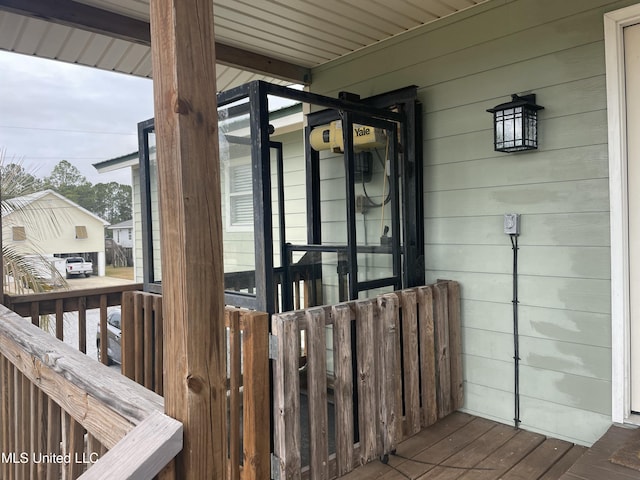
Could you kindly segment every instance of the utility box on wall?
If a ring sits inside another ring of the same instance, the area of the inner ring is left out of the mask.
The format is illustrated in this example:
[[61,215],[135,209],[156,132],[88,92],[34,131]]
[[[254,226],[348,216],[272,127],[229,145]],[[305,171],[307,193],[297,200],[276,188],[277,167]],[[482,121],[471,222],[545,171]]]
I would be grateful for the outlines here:
[[508,235],[520,235],[520,214],[514,213],[508,213],[504,215],[504,233]]

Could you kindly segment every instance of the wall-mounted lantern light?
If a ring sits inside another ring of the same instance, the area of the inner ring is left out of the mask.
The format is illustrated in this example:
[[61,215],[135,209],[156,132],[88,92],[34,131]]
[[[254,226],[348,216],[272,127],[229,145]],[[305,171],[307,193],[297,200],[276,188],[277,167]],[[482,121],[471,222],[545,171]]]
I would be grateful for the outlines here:
[[536,149],[538,145],[537,132],[537,111],[545,108],[536,104],[536,95],[532,94],[521,96],[513,94],[511,102],[501,104],[487,111],[494,114],[494,147],[496,151],[507,152],[513,152]]

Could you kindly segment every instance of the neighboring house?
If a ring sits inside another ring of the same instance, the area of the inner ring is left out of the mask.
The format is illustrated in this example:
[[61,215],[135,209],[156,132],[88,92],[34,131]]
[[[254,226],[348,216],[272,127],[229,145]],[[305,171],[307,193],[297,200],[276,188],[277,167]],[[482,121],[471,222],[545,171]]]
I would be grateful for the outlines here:
[[108,226],[107,229],[111,231],[113,240],[121,247],[126,248],[133,248],[134,243],[133,224],[133,220],[131,219],[112,225]]
[[9,205],[18,205],[20,207],[3,214],[2,221],[3,244],[28,255],[33,254],[61,257],[80,255],[94,262],[94,273],[101,276],[105,275],[105,258],[104,229],[109,223],[61,195],[51,190],[47,190],[8,200]]
[[[134,278],[135,282],[142,282],[144,277],[143,270],[143,261],[142,236],[136,233],[142,232],[140,177],[139,156],[137,151],[132,153],[104,161],[92,164],[100,174],[124,168],[131,168],[132,176],[132,198],[133,204],[131,225],[133,240],[133,256]],[[155,234],[156,244],[156,248],[155,252],[159,260],[159,230]],[[154,225],[159,226],[158,210],[154,208]],[[157,201],[157,190],[154,190],[154,197]],[[156,185],[155,176],[155,170],[153,170],[154,180],[153,184]]]

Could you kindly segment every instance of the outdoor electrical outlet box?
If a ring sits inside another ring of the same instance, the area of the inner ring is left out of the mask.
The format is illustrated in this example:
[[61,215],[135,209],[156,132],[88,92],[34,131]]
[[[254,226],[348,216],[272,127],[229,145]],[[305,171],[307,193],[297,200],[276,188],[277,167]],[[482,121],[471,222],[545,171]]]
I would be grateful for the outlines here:
[[520,214],[514,213],[508,213],[504,215],[504,233],[508,235],[520,235]]

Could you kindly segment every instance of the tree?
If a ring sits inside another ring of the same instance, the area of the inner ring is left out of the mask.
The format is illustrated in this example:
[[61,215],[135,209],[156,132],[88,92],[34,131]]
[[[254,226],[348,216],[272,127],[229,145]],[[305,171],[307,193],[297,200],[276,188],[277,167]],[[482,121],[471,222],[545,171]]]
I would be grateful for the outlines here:
[[9,199],[37,192],[43,188],[43,181],[25,170],[19,162],[13,161],[5,165],[4,158],[0,164],[0,174],[3,183],[2,198]]
[[50,176],[45,178],[45,183],[49,188],[56,189],[65,189],[65,188],[81,186],[89,183],[76,167],[66,160],[61,160],[54,168]]
[[132,218],[132,190],[130,186],[120,184],[116,182],[111,182],[107,183],[100,183],[93,186],[92,191],[92,195],[94,203],[93,208],[86,207],[95,214],[113,224],[119,223]]
[[80,172],[76,167],[66,160],[62,160],[53,169],[51,175],[44,178],[44,187],[51,189],[64,196],[70,200],[86,208],[85,204],[91,204],[91,183]]
[[113,224],[130,219],[132,215],[132,192],[130,186],[112,182],[93,185],[82,175],[78,169],[66,160],[62,160],[53,169],[51,175],[45,178],[43,183],[45,188],[50,188],[98,216]]

